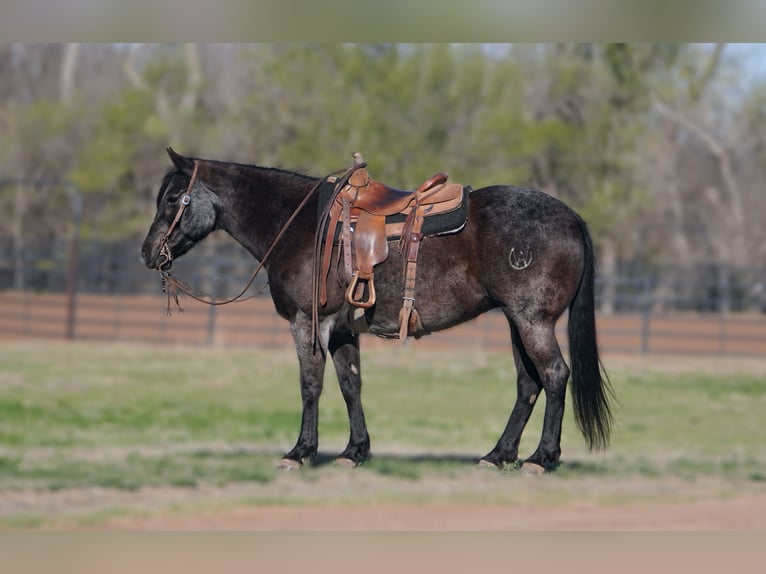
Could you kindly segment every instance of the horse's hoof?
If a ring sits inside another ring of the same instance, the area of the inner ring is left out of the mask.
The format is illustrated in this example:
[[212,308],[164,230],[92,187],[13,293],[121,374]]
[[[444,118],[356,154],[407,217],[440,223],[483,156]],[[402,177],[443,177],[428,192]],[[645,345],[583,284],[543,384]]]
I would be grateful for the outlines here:
[[289,471],[298,470],[302,467],[302,462],[287,458],[283,458],[280,462],[278,468],[281,470]]
[[480,459],[476,466],[477,468],[482,469],[489,469],[496,470],[500,468],[499,466],[485,459]]
[[545,469],[543,466],[536,463],[528,462],[524,462],[521,467],[521,473],[526,476],[533,476],[543,474],[547,471]]
[[352,459],[345,457],[337,457],[335,460],[335,464],[340,467],[345,468],[354,468],[358,466],[358,463]]

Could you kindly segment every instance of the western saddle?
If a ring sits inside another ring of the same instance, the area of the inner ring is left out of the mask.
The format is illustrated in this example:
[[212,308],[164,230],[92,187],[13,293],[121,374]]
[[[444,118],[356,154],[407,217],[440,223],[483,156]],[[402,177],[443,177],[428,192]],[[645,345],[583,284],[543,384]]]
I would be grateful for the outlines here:
[[[315,297],[322,306],[327,302],[327,279],[331,262],[332,247],[337,240],[340,244],[348,286],[344,297],[353,307],[352,318],[364,317],[364,310],[376,304],[374,267],[389,257],[389,241],[398,240],[399,253],[404,255],[402,259],[404,282],[403,304],[399,316],[398,338],[404,342],[408,334],[422,331],[419,315],[414,307],[416,274],[419,247],[423,236],[423,224],[425,219],[455,211],[463,205],[464,188],[461,184],[447,183],[448,176],[442,173],[435,174],[413,191],[400,190],[371,179],[361,154],[354,153],[355,163],[342,179],[330,181],[335,185],[329,204],[323,207],[317,234],[315,263],[321,260],[321,269],[316,269]],[[458,226],[450,231],[461,229],[465,222],[464,216]]]

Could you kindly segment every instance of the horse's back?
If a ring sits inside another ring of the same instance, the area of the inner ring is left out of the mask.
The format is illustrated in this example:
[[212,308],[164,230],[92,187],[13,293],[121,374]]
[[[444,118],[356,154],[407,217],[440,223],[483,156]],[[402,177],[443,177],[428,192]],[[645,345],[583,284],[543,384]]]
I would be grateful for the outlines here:
[[511,239],[521,243],[534,243],[546,252],[552,252],[565,247],[564,243],[582,244],[583,223],[578,214],[563,202],[554,197],[536,189],[504,185],[498,185],[475,190],[470,196],[471,205],[469,223],[482,238],[505,242]]
[[567,226],[578,221],[579,217],[571,208],[558,199],[537,189],[521,187],[510,185],[495,185],[475,190],[471,193],[470,198],[474,216],[478,218],[480,224],[489,224],[501,228],[508,224],[530,233],[536,229],[547,228],[553,224],[563,224]]
[[[562,202],[540,191],[512,186],[493,186],[473,191],[469,196],[468,220],[463,230],[457,233],[423,239],[418,260],[415,304],[426,331],[442,330],[472,318],[494,307],[510,309],[527,308],[530,312],[558,317],[570,302],[582,276],[583,255],[582,238],[577,215]],[[390,332],[395,329],[401,303],[402,287],[401,260],[394,249],[390,257],[376,269],[378,300],[374,312],[369,313],[371,331],[380,334]]]

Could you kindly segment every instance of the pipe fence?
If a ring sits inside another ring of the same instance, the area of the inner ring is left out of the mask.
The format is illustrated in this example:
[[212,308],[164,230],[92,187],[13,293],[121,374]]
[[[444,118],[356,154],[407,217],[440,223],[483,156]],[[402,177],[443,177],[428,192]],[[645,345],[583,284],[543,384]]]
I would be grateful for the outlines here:
[[[15,256],[12,242],[0,240],[0,339],[32,339],[36,338],[231,346],[289,347],[292,343],[287,322],[277,316],[266,288],[263,297],[222,307],[207,306],[182,296],[183,313],[167,316],[167,298],[161,293],[158,273],[146,269],[138,257],[138,243],[81,241],[74,272],[68,255],[72,248],[66,241],[26,245],[22,257]],[[741,269],[712,265],[684,268],[672,266],[654,267],[634,264],[621,267],[616,275],[597,278],[598,335],[603,352],[735,356],[766,356],[766,269]],[[189,256],[174,263],[173,273],[198,288],[221,297],[236,293],[248,279],[257,262],[233,241],[207,240]],[[511,335],[503,313],[492,311],[468,323],[412,342],[419,347],[477,347],[507,351]],[[559,323],[556,331],[563,346],[566,342],[566,316]],[[365,344],[393,344],[367,335]],[[259,278],[252,290],[262,288],[266,278]]]

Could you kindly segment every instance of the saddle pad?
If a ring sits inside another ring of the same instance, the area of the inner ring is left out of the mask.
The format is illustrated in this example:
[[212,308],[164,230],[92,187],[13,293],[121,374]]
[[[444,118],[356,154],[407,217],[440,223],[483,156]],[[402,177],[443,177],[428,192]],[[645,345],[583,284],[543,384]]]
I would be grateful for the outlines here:
[[[463,194],[462,201],[454,210],[430,216],[426,216],[423,221],[422,232],[424,236],[432,236],[458,232],[463,229],[467,220],[468,210],[468,196],[473,189],[469,186],[463,186]],[[406,219],[406,215],[401,213],[386,217],[386,230],[388,239],[399,239],[401,234],[402,227]]]
[[[458,232],[465,226],[468,212],[468,196],[472,191],[471,186],[463,186],[463,200],[454,210],[426,217],[423,223],[422,232],[424,236],[432,236]],[[400,238],[401,230],[406,218],[406,214],[397,214],[386,217],[386,231],[388,240],[396,240]],[[332,198],[334,187],[334,183],[324,182],[318,192],[318,201],[317,218],[320,219],[323,212],[328,203]],[[341,229],[339,224],[335,231],[335,241],[339,237]],[[326,229],[322,231],[322,240],[326,237],[327,231]]]

